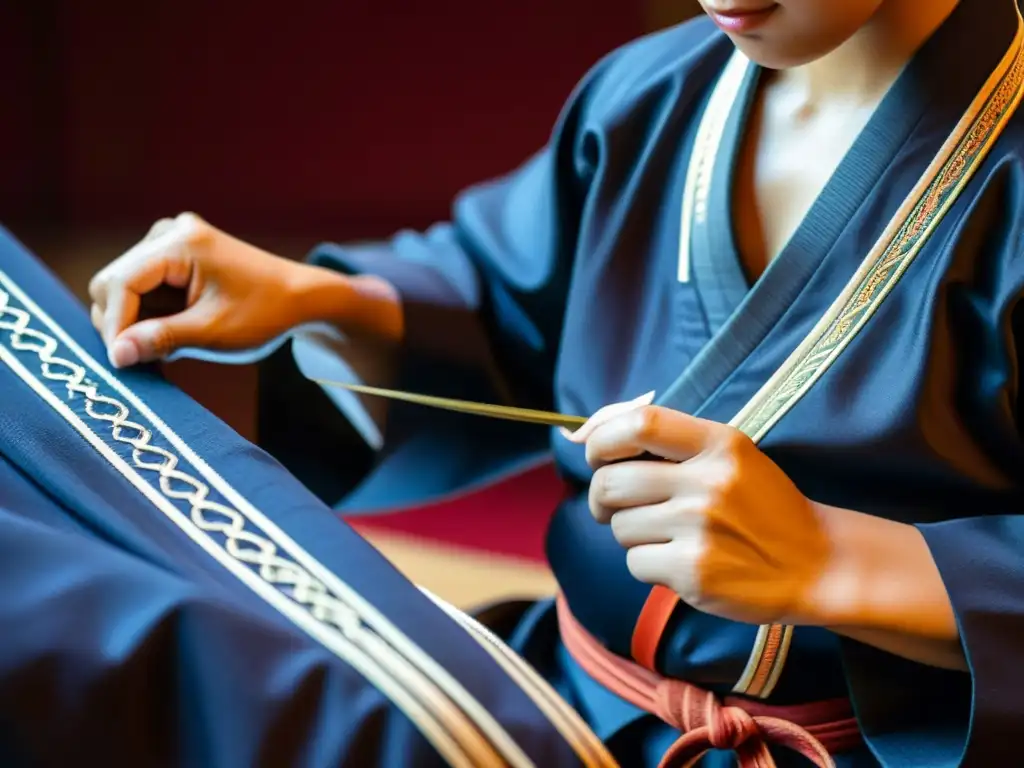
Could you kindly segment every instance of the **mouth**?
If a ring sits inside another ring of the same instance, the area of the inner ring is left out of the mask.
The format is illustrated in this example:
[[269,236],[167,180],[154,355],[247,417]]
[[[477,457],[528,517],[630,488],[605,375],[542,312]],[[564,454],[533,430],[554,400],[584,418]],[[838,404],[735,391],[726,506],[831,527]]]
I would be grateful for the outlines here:
[[726,8],[705,7],[707,14],[723,31],[741,34],[748,33],[760,26],[778,9],[778,3],[763,4],[756,6],[732,3]]
[[729,3],[710,5],[712,4],[705,4],[705,9],[710,13],[723,16],[740,16],[765,12],[774,8],[778,4],[775,2],[761,3]]

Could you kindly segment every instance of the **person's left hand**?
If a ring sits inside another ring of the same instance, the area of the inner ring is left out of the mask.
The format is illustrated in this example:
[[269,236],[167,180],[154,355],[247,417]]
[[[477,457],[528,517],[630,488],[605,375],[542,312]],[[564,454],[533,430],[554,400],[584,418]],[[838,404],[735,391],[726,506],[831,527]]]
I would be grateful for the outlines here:
[[595,470],[588,496],[592,513],[599,522],[609,524],[617,541],[626,549],[629,570],[639,581],[668,587],[694,608],[732,620],[753,623],[815,623],[813,605],[833,549],[826,529],[827,508],[808,500],[785,474],[742,433],[734,428],[645,403],[623,408],[622,404],[603,409],[568,438],[586,446],[587,461]]

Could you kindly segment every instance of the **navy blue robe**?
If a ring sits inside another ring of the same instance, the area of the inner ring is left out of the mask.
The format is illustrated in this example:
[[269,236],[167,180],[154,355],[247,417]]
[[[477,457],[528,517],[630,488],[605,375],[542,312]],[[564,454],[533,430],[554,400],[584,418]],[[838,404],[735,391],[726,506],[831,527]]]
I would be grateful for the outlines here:
[[69,765],[231,767],[288,766],[613,765],[601,745],[570,710],[517,670],[461,617],[417,589],[280,465],[146,367],[114,374],[105,368],[103,345],[79,302],[23,248],[0,229],[0,713],[0,765],[9,766]]
[[[321,245],[309,257],[314,264],[351,273],[373,273],[391,280],[403,298],[409,332],[392,386],[452,396],[495,399],[582,415],[655,389],[661,404],[725,423],[733,418],[810,333],[861,264],[989,77],[1015,43],[1020,18],[1013,0],[963,0],[902,73],[781,254],[753,281],[743,271],[730,225],[732,167],[759,72],[754,68],[742,83],[715,160],[705,220],[690,233],[685,269],[680,268],[681,200],[700,115],[734,47],[704,18],[627,44],[597,64],[572,95],[547,146],[513,173],[460,194],[449,222],[367,246]],[[795,628],[786,666],[769,701],[788,703],[851,695],[870,748],[836,758],[844,766],[1016,765],[1016,724],[1024,715],[1024,455],[1020,360],[1024,354],[1024,266],[1020,212],[1024,186],[1024,117],[1015,113],[900,280],[826,372],[759,442],[762,449],[813,499],[919,526],[931,549],[958,615],[970,674],[945,671],[910,662],[811,627]],[[558,581],[579,621],[612,652],[629,658],[631,633],[650,590],[627,573],[624,551],[587,510],[588,471],[582,450],[551,432],[392,405],[374,468],[352,493],[331,482],[329,436],[343,434],[324,399],[316,421],[325,442],[316,459],[282,435],[268,435],[277,456],[341,510],[360,514],[423,502],[511,472],[550,453],[575,492],[553,513],[546,548]],[[671,729],[602,690],[565,656],[547,602],[531,609],[512,641],[557,683],[626,765],[646,765],[673,736]],[[679,605],[656,657],[658,670],[726,694],[742,675],[758,628],[715,618]],[[291,392],[316,408],[315,387]],[[711,754],[706,764],[729,765],[732,757]]]

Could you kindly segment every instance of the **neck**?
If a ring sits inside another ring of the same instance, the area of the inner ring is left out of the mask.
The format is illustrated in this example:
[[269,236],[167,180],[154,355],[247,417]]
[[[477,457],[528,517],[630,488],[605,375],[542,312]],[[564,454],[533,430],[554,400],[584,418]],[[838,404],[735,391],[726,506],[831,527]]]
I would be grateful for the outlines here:
[[891,85],[919,47],[931,36],[958,4],[959,0],[884,0],[872,19],[852,37],[830,53],[808,64],[778,72],[777,82],[800,93],[809,107],[836,100],[866,103],[877,102]]

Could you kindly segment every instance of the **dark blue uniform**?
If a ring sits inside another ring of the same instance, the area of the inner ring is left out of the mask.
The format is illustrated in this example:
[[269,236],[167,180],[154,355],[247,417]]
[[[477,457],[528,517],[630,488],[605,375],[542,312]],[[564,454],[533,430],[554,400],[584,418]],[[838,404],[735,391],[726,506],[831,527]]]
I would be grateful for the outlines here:
[[542,685],[510,667],[502,654],[423,594],[267,454],[247,442],[149,369],[112,374],[104,365],[105,352],[81,305],[26,251],[0,231],[0,718],[0,764],[11,766],[91,764],[236,768],[267,766],[610,765],[601,747],[579,720],[556,707]]
[[[1024,335],[1024,261],[1020,212],[1024,183],[1024,118],[1014,113],[1017,89],[985,90],[993,71],[1019,80],[1020,19],[1012,0],[964,0],[903,71],[783,251],[755,282],[745,274],[730,226],[731,173],[760,71],[747,67],[724,122],[699,213],[680,215],[699,122],[734,47],[704,18],[634,42],[599,62],[572,96],[548,145],[515,173],[459,195],[450,222],[368,247],[322,246],[311,261],[343,271],[377,273],[394,283],[405,301],[409,334],[395,386],[582,414],[655,390],[660,404],[722,422],[733,420],[808,336],[895,220],[894,254],[910,242],[920,247],[898,276],[885,257],[863,285],[870,315],[795,403],[760,438],[760,446],[812,499],[919,525],[941,570],[958,616],[971,674],[939,671],[806,627],[797,628],[768,700],[784,704],[851,695],[871,749],[838,757],[843,765],[939,766],[1016,764],[1013,739],[1024,708],[1024,476],[1020,382]],[[393,406],[375,470],[339,507],[364,512],[423,501],[514,470],[552,451],[559,469],[576,491],[554,514],[547,537],[550,562],[575,616],[612,652],[629,658],[633,629],[650,590],[627,573],[624,551],[588,513],[584,451],[552,433]],[[630,766],[652,760],[675,735],[670,728],[606,693],[565,655],[547,603],[526,615],[513,641],[550,676]],[[725,694],[744,676],[760,628],[711,617],[679,605],[668,624],[655,661],[659,671]],[[900,209],[965,114],[981,93],[991,108],[952,154],[918,209]],[[284,440],[275,450],[325,496],[333,492],[323,465],[291,463]],[[997,120],[1001,133],[991,146],[974,141]],[[860,316],[853,312],[836,321],[842,337]],[[962,187],[947,183],[967,168],[971,174]],[[707,761],[727,765],[731,757],[713,755]]]

